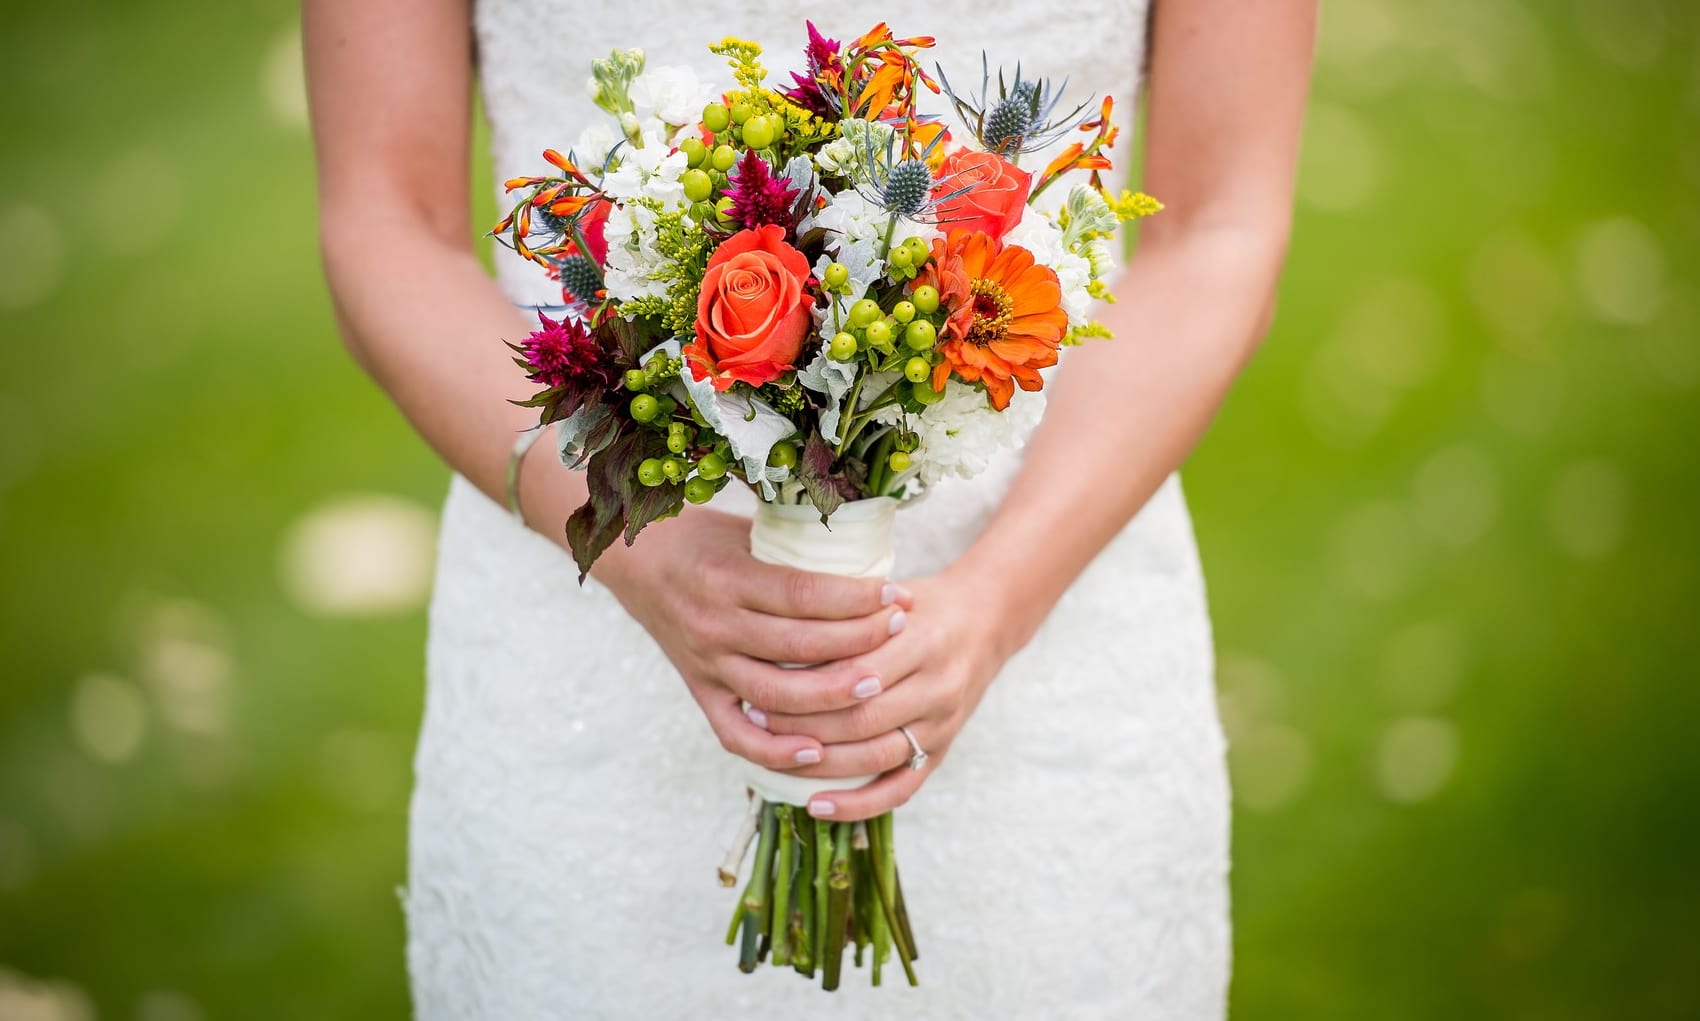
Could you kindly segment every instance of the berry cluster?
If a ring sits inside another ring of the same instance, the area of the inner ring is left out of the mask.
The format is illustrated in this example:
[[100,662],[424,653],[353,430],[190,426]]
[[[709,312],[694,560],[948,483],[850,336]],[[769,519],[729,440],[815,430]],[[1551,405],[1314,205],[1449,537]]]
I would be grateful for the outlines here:
[[668,454],[644,458],[636,468],[637,479],[644,486],[653,488],[666,484],[684,484],[684,499],[693,504],[707,503],[728,482],[729,449],[723,439],[708,447],[699,443],[700,422],[662,391],[666,384],[680,374],[682,361],[657,352],[642,368],[627,370],[623,382],[625,389],[634,393],[626,408],[633,421],[660,434]]

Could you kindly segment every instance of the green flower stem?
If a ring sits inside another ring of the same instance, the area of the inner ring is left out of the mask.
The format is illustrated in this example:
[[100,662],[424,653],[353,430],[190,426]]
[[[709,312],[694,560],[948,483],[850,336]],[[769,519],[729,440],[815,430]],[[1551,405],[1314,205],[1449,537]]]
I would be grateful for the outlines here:
[[839,985],[844,951],[852,913],[851,896],[852,892],[850,836],[852,827],[848,824],[831,824],[832,849],[828,888],[828,909],[823,952],[821,956],[824,989],[828,991],[836,990]]
[[844,410],[841,414],[840,433],[834,456],[841,457],[850,439],[850,429],[863,384],[870,372],[864,368],[857,376],[846,398]]
[[829,898],[828,888],[833,854],[832,825],[823,819],[814,819],[815,867],[813,878],[815,921],[813,932],[812,955],[817,965],[824,965],[828,930]]
[[877,496],[884,495],[889,487],[891,475],[889,464],[889,458],[896,436],[896,429],[890,429],[885,432],[874,445],[869,463],[869,485],[872,495]]
[[864,822],[852,823],[851,845],[853,933],[856,945],[855,960],[857,968],[863,966],[864,950],[871,946],[873,915],[871,871],[869,867],[869,839]]
[[769,935],[774,966],[790,965],[790,945],[789,936],[790,904],[795,858],[795,839],[792,821],[793,805],[781,804],[775,808],[778,832],[777,866],[774,878],[774,894],[769,919]]
[[[892,820],[890,812],[872,821],[869,827],[872,844],[875,883],[874,896],[878,903],[879,913],[875,922],[884,922],[884,933],[894,939],[899,959],[911,987],[918,985],[918,979],[912,965],[913,955],[912,945],[903,936],[903,926],[896,912],[895,880],[896,872],[894,851],[892,845]],[[879,966],[878,945],[876,941],[875,975]],[[881,929],[876,927],[876,936],[881,935]]]
[[774,814],[774,805],[762,804],[762,834],[755,844],[755,865],[750,871],[750,882],[745,887],[741,909],[745,918],[745,934],[738,958],[738,967],[747,972],[753,972],[761,951],[757,943],[757,934],[762,933],[767,903],[767,888],[774,876],[774,844],[779,832],[779,820]]
[[796,826],[799,851],[790,923],[793,967],[800,973],[812,978],[815,968],[815,912],[814,901],[816,866],[816,829],[811,819],[801,819]]
[[897,917],[900,931],[907,946],[910,960],[915,961],[919,959],[918,947],[915,942],[906,907],[906,901],[901,883],[900,873],[894,867],[893,874]]
[[[862,410],[848,415],[846,419],[847,432],[839,447],[840,456],[866,425],[872,422],[876,413],[886,407],[897,403],[899,399],[897,392],[898,386],[894,384]],[[854,406],[847,403],[847,407]]]

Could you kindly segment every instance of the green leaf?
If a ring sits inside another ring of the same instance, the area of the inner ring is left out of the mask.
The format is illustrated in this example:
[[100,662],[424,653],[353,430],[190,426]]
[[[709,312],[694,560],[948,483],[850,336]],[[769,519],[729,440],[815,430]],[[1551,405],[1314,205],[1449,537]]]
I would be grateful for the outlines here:
[[592,501],[588,501],[570,515],[566,523],[566,534],[575,562],[579,568],[579,583],[583,583],[595,562],[621,533],[621,522],[617,520],[599,524],[597,511]]

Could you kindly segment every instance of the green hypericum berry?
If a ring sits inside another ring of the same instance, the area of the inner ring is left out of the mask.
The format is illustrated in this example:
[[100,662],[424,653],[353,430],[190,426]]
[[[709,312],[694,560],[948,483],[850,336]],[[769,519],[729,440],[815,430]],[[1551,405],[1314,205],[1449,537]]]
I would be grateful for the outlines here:
[[892,311],[892,315],[899,324],[906,324],[915,318],[917,310],[912,302],[906,300],[898,302]]
[[742,132],[743,141],[749,147],[755,149],[765,149],[772,145],[775,140],[776,132],[770,118],[764,117],[755,117],[750,119],[743,125]]
[[697,465],[698,473],[701,478],[711,481],[717,480],[725,476],[728,469],[727,461],[717,453],[710,452],[700,459]]
[[684,495],[686,500],[693,504],[704,504],[710,501],[716,492],[716,488],[712,481],[699,477],[691,479],[686,485]]
[[828,346],[828,355],[831,359],[839,361],[848,361],[854,358],[858,350],[858,343],[854,336],[846,332],[840,332],[833,337]]
[[932,365],[924,358],[914,355],[905,364],[904,373],[906,378],[913,383],[922,383],[930,378],[932,371]]
[[703,109],[702,122],[709,131],[718,133],[725,130],[731,124],[731,114],[727,107],[720,103],[710,103]]
[[865,335],[870,344],[877,347],[885,347],[890,344],[892,337],[892,331],[889,325],[882,319],[866,324]]
[[624,387],[631,391],[642,391],[648,384],[648,376],[640,369],[630,369],[624,373]]
[[916,401],[924,406],[929,406],[937,403],[943,396],[943,391],[932,389],[931,384],[926,382],[920,382],[912,385],[912,394]]
[[731,226],[734,221],[731,212],[734,207],[734,201],[730,196],[719,199],[714,205],[716,221],[723,226]]
[[899,473],[907,471],[911,466],[911,458],[908,453],[901,451],[895,451],[889,456],[888,463],[892,472]]
[[924,265],[930,259],[930,247],[917,236],[912,236],[904,240],[903,246],[910,251],[913,265],[918,268]]
[[647,423],[653,421],[661,411],[661,404],[656,398],[648,394],[640,394],[632,399],[629,410],[632,418],[641,423]]
[[940,299],[939,292],[932,285],[923,285],[914,289],[911,295],[911,300],[921,313],[930,314],[938,310]]
[[695,137],[688,137],[679,142],[679,148],[687,157],[689,167],[700,167],[706,159],[708,154],[708,149],[700,139]]
[[841,288],[847,283],[849,276],[848,267],[840,262],[832,262],[825,269],[823,275],[823,283],[828,289],[835,290]]
[[729,171],[738,162],[738,153],[731,145],[721,144],[714,149],[710,158],[710,165],[716,170],[723,172]]
[[799,457],[798,450],[795,444],[787,442],[782,442],[772,446],[766,463],[772,467],[795,468]]
[[889,261],[893,266],[904,269],[910,268],[913,263],[913,250],[905,246],[900,245],[893,248],[889,257]]
[[746,103],[737,103],[731,109],[730,113],[732,122],[743,126],[756,115],[753,107]]
[[676,454],[681,454],[686,450],[689,445],[689,440],[683,433],[677,432],[673,432],[667,437],[666,444],[669,451]]
[[655,458],[646,458],[638,465],[637,472],[638,478],[641,484],[647,487],[655,487],[660,485],[665,481],[665,477],[662,460]]
[[677,482],[683,480],[689,468],[684,461],[677,457],[669,457],[661,460],[661,469],[664,476],[668,481]]
[[681,176],[681,183],[686,199],[691,202],[705,202],[713,193],[713,180],[707,173],[699,169],[688,169]]
[[849,318],[852,324],[857,327],[864,327],[881,318],[883,313],[878,303],[872,299],[865,298],[856,302],[850,309]]
[[905,329],[904,338],[906,344],[912,349],[922,351],[930,349],[933,345],[936,338],[936,329],[930,321],[923,319],[918,319],[908,324]]

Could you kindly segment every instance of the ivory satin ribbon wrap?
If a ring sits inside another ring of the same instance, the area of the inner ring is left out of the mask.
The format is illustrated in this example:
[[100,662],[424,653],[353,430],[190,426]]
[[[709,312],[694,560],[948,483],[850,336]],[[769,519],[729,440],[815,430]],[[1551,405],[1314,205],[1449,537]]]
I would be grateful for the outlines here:
[[[764,502],[758,504],[751,529],[751,555],[764,562],[813,572],[863,578],[887,578],[894,564],[893,529],[898,500],[882,497],[849,502],[837,509],[823,526],[818,510],[811,504],[783,505]],[[812,795],[822,791],[853,789],[873,781],[879,774],[829,779],[800,777],[773,771],[744,760],[746,783],[766,801],[805,806]]]

